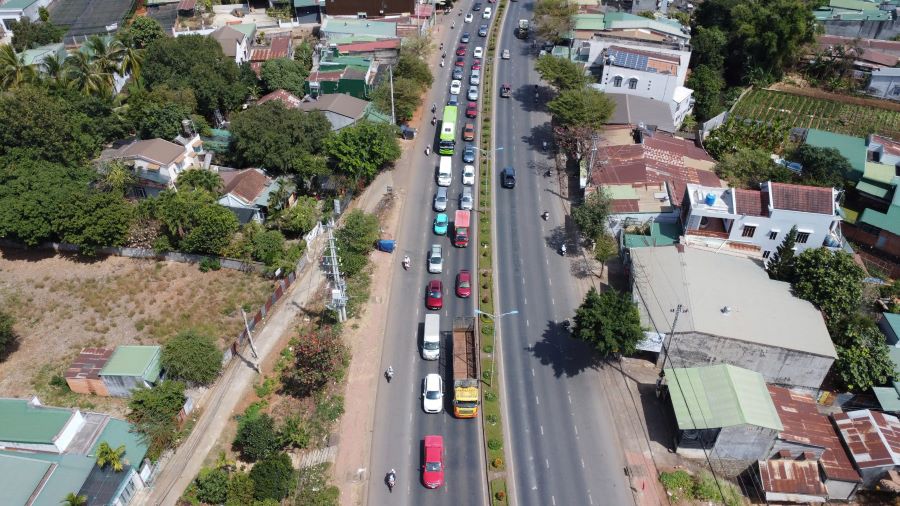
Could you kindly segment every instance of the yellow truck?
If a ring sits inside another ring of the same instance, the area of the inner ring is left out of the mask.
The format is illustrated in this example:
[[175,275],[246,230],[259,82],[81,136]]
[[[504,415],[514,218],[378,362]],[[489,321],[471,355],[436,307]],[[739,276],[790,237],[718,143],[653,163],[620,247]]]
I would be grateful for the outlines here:
[[478,344],[476,323],[474,317],[459,317],[454,319],[453,330],[452,354],[453,380],[454,395],[453,402],[454,416],[458,418],[473,418],[477,416],[480,399],[478,369]]

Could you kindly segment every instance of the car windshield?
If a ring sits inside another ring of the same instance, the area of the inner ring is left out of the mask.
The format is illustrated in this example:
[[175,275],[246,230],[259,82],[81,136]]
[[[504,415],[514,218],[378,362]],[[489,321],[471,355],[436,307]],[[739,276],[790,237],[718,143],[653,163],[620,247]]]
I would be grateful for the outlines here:
[[436,290],[432,290],[430,294],[430,297],[437,299],[441,298],[441,292]]
[[433,400],[439,400],[441,397],[441,393],[438,391],[428,391],[426,394],[426,399]]
[[467,280],[462,280],[459,282],[459,286],[462,288],[469,288],[470,286],[470,282]]
[[423,349],[431,351],[440,349],[439,348],[439,343],[435,342],[425,341],[423,344]]
[[437,472],[441,471],[441,463],[439,462],[427,462],[425,466],[426,471],[433,472]]

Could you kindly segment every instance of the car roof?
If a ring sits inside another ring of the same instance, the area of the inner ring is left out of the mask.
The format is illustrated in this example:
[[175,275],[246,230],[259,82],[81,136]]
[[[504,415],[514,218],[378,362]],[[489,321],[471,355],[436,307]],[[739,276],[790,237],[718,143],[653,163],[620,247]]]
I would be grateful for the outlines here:
[[442,282],[438,279],[434,279],[429,281],[429,289],[433,289],[438,287],[440,286]]
[[470,277],[470,271],[466,269],[461,269],[458,274],[461,277]]
[[438,435],[425,435],[424,438],[424,443],[426,448],[439,448],[443,446],[443,440],[442,436]]
[[[436,373],[430,373],[425,376],[425,378],[426,386],[430,386],[431,383],[439,383],[441,379],[440,375]],[[433,385],[436,387],[439,385]]]
[[445,187],[438,187],[437,193],[440,197],[441,195],[446,196],[447,192],[447,188]]

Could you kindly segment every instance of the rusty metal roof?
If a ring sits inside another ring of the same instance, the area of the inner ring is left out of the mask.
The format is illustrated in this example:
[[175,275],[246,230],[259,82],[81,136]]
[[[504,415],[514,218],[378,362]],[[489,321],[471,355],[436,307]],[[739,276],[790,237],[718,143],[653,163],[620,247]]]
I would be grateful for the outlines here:
[[793,497],[800,500],[796,502],[806,502],[812,498],[807,497],[803,498],[795,496],[817,496],[823,498],[827,497],[827,489],[820,478],[818,463],[811,454],[806,453],[803,460],[783,459],[773,459],[758,462],[760,480],[763,489],[767,495],[778,494],[780,500]]
[[99,379],[99,374],[113,353],[114,349],[96,348],[84,348],[74,360],[65,372],[64,377],[68,379]]
[[900,420],[894,416],[870,410],[861,410],[845,413],[834,414],[835,423],[858,468],[863,469],[900,465]]

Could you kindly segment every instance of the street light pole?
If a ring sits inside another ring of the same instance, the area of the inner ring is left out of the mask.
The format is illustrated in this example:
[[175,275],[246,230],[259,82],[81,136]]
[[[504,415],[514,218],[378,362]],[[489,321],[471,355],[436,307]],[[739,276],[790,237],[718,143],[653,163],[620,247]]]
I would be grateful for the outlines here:
[[[512,310],[495,316],[495,315],[476,309],[474,314],[488,316],[494,324],[494,330],[497,341],[499,341],[498,320],[505,316],[515,315],[520,312],[517,310]],[[495,355],[494,353],[498,343],[495,342],[491,352],[491,369],[489,377],[489,384],[493,387],[493,376],[495,360]]]

